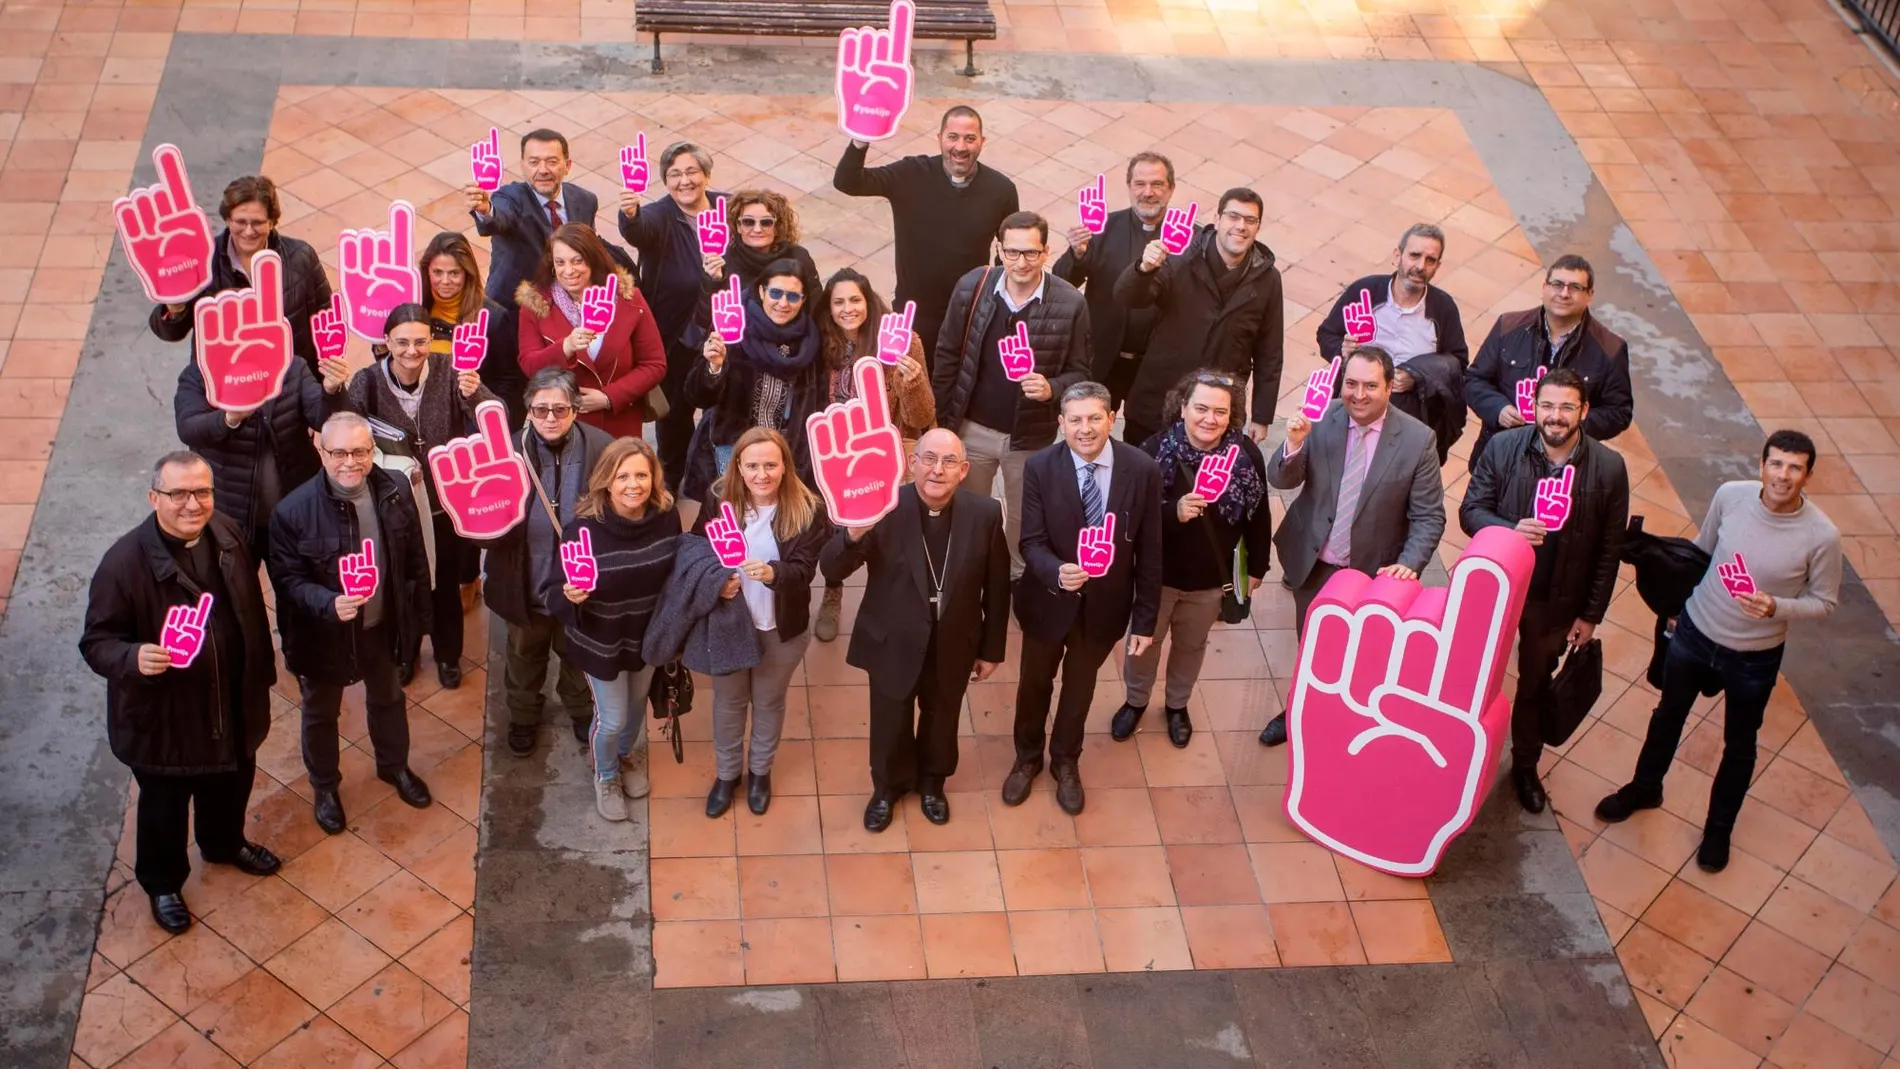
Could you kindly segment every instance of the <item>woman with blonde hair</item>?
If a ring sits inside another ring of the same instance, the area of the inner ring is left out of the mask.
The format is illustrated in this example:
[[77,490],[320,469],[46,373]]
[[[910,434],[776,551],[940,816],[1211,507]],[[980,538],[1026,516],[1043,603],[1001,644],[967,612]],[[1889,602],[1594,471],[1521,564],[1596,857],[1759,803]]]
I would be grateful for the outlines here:
[[597,811],[607,821],[625,821],[628,816],[625,799],[645,797],[649,788],[646,758],[645,705],[654,665],[643,658],[643,639],[673,567],[682,525],[653,447],[641,438],[621,437],[608,445],[595,465],[563,535],[562,558],[592,559],[593,582],[584,589],[564,567],[553,570],[543,600],[566,627],[566,653],[587,677],[596,704],[590,747],[594,764]]
[[[783,436],[769,428],[753,427],[735,441],[730,468],[715,482],[694,528],[718,548],[723,542],[742,543],[745,559],[729,576],[719,596],[728,600],[742,596],[756,632],[761,656],[756,667],[712,677],[714,701],[712,714],[717,777],[707,798],[706,815],[717,818],[729,810],[743,770],[750,769],[746,800],[752,813],[764,814],[770,799],[770,773],[783,725],[790,679],[809,645],[810,588],[821,549],[833,529],[820,496],[801,481],[795,469],[792,449]],[[721,505],[729,505],[739,530],[724,530]],[[746,744],[747,706],[752,710],[749,753]]]

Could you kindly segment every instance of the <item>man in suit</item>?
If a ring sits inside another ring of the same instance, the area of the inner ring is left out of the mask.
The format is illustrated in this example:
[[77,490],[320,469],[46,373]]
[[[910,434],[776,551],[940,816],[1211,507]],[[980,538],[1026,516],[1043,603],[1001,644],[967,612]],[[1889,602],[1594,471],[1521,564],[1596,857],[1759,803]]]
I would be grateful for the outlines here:
[[487,296],[509,310],[515,309],[515,288],[535,272],[554,228],[571,221],[594,227],[598,204],[595,194],[564,182],[572,168],[566,137],[546,128],[530,131],[521,140],[521,162],[526,181],[511,182],[490,194],[471,184],[463,188],[478,234],[491,238],[490,268],[486,288]]
[[1089,312],[1093,358],[1090,377],[1110,389],[1111,413],[1120,407],[1132,384],[1158,313],[1154,307],[1134,308],[1123,305],[1114,298],[1114,283],[1124,270],[1141,259],[1144,249],[1159,236],[1159,229],[1175,188],[1175,173],[1171,160],[1159,153],[1144,151],[1130,158],[1125,174],[1130,207],[1107,214],[1101,234],[1096,235],[1080,224],[1067,233],[1069,248],[1053,267],[1053,274],[1084,290]]
[[[1112,439],[1108,389],[1086,380],[1065,389],[1061,406],[1063,441],[1036,453],[1025,466],[1021,550],[1027,567],[1016,588],[1016,613],[1024,635],[1014,728],[1016,760],[1001,793],[1006,805],[1022,804],[1042,767],[1046,725],[1057,669],[1062,670],[1062,691],[1048,748],[1059,807],[1073,816],[1085,807],[1078,766],[1098,669],[1127,633],[1129,655],[1139,656],[1151,645],[1157,624],[1162,582],[1162,480],[1157,462],[1136,447]],[[1092,578],[1077,562],[1084,557],[1085,527],[1101,528],[1110,517],[1113,557],[1105,574]]]
[[[1446,521],[1435,434],[1423,423],[1390,405],[1394,367],[1390,354],[1376,345],[1361,345],[1346,359],[1340,374],[1340,397],[1315,426],[1298,413],[1288,417],[1286,441],[1268,460],[1268,483],[1281,490],[1304,488],[1288,509],[1275,537],[1288,586],[1294,592],[1297,628],[1302,632],[1309,608],[1326,581],[1342,567],[1404,579],[1416,579],[1427,565],[1443,533]],[[1274,747],[1286,741],[1285,715],[1280,713],[1261,731],[1260,743]]]
[[951,817],[943,783],[957,770],[959,713],[968,682],[987,680],[1004,658],[1009,598],[1009,559],[997,500],[958,489],[970,469],[962,442],[950,431],[935,428],[920,438],[909,461],[913,482],[900,490],[897,508],[871,527],[839,528],[820,556],[820,566],[828,582],[839,583],[867,562],[871,570],[846,660],[866,671],[870,678],[870,754],[874,791],[863,818],[867,831],[882,832],[893,819],[894,805],[908,790],[917,789],[925,818],[941,826]]

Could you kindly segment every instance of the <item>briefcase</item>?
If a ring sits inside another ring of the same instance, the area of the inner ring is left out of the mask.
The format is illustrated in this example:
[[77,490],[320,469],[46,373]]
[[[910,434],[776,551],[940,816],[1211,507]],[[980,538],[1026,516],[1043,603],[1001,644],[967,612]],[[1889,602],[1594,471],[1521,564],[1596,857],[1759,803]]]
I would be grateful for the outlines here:
[[1558,746],[1568,741],[1596,703],[1602,692],[1603,660],[1601,641],[1594,638],[1582,646],[1569,650],[1549,688],[1547,700],[1540,716],[1540,731],[1545,745]]

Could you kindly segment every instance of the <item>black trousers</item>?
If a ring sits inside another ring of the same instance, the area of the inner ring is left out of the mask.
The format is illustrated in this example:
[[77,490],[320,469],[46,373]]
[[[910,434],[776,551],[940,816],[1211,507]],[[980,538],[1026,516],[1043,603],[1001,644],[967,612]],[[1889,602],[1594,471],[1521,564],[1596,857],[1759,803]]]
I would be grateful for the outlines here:
[[432,621],[431,640],[434,660],[438,663],[458,663],[464,650],[464,619],[460,589],[465,569],[464,557],[478,556],[479,550],[462,539],[445,513],[433,517],[434,538],[436,555],[432,596]]
[[246,759],[240,768],[229,772],[180,775],[133,771],[140,789],[136,812],[135,877],[147,895],[178,894],[190,871],[187,843],[191,807],[195,804],[196,839],[201,856],[210,862],[229,862],[244,845],[244,821],[255,773],[253,761]]
[[1082,753],[1087,716],[1093,699],[1098,670],[1119,642],[1099,643],[1088,638],[1084,630],[1081,613],[1059,644],[1049,644],[1024,634],[1014,726],[1017,761],[1039,760],[1043,754],[1047,721],[1057,670],[1062,673],[1062,687],[1048,746],[1050,765],[1075,764]]
[[[360,633],[357,638],[358,667],[365,687],[367,727],[378,772],[393,775],[408,766],[410,735],[406,715],[406,697],[399,682],[396,664],[390,654],[386,623]],[[341,784],[340,747],[337,727],[345,684],[317,683],[306,677],[299,679],[302,694],[301,723],[302,754],[312,789],[334,790]]]
[[684,401],[684,381],[693,362],[702,359],[700,354],[675,345],[668,348],[668,369],[661,385],[669,404],[668,415],[657,422],[656,446],[668,490],[677,493],[684,474],[695,423],[693,406]]
[[870,693],[870,760],[874,789],[881,793],[895,794],[917,789],[940,791],[944,780],[956,773],[959,758],[958,733],[961,705],[967,689],[967,669],[952,677],[962,682],[940,683],[933,641],[913,692],[899,699],[878,687],[874,677]]
[[1518,682],[1512,708],[1511,727],[1513,769],[1536,768],[1543,751],[1541,717],[1548,700],[1550,684],[1567,644],[1565,639],[1577,618],[1574,614],[1557,612],[1547,605],[1530,601],[1525,605],[1518,630]]

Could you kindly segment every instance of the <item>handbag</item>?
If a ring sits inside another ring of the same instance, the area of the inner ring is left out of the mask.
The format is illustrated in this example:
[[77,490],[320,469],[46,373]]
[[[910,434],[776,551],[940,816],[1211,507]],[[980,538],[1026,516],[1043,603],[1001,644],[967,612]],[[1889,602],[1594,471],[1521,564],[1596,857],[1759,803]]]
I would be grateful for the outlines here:
[[648,694],[654,720],[666,720],[665,733],[669,739],[675,762],[683,764],[683,741],[678,721],[680,716],[691,711],[694,692],[693,675],[675,660],[668,664],[656,667],[652,675]]
[[1568,741],[1596,703],[1602,693],[1603,659],[1601,640],[1592,638],[1589,642],[1569,650],[1547,691],[1547,698],[1539,717],[1540,733],[1545,745],[1558,746]]

